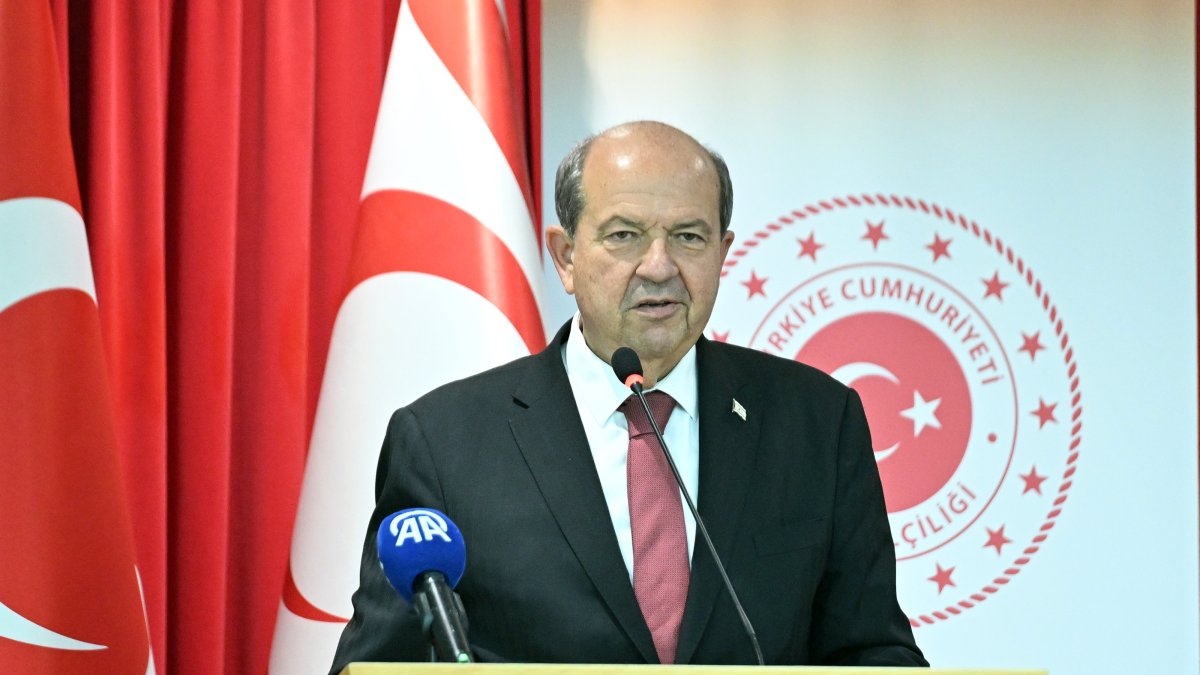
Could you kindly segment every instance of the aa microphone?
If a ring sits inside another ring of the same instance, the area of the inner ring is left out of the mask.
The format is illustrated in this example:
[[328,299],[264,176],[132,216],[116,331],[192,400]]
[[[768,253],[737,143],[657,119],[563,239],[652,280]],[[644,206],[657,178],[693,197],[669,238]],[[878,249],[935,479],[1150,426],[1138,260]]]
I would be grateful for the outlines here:
[[463,576],[466,564],[465,543],[457,526],[445,515],[433,509],[415,508],[396,512],[383,520],[377,534],[377,548],[383,572],[391,584],[419,615],[423,632],[431,644],[431,660],[465,663],[472,662],[467,635],[467,622],[460,598],[453,590]]
[[732,601],[754,650],[758,665],[765,665],[760,646],[754,629],[732,585],[724,565],[718,555],[713,542],[663,438],[661,430],[644,396],[644,382],[642,365],[635,351],[627,347],[620,347],[612,355],[611,364],[617,378],[634,392],[643,407],[662,450],[689,509],[694,517],[697,528],[711,555],[726,589]]

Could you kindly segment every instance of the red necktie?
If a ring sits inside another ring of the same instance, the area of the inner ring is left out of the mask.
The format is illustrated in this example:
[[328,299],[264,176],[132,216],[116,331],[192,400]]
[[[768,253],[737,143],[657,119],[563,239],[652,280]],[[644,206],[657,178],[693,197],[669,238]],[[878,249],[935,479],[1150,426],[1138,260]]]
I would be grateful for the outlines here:
[[[687,592],[690,575],[686,533],[679,489],[642,406],[632,395],[620,408],[627,418],[630,438],[627,465],[628,493],[633,544],[633,581],[634,591],[651,634],[661,663],[673,663]],[[646,399],[660,429],[664,429],[676,402],[665,392],[653,391],[646,394]]]

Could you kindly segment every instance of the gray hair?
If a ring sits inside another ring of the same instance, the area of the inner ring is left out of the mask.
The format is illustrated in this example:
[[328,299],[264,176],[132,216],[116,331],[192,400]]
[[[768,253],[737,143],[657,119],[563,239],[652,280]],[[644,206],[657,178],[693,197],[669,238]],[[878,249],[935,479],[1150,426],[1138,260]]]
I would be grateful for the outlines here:
[[[600,134],[594,134],[586,137],[576,144],[560,163],[556,172],[554,196],[556,213],[560,223],[568,235],[574,238],[579,218],[585,206],[585,196],[582,183],[583,177],[583,167],[593,142],[598,138]],[[731,221],[733,202],[733,188],[727,164],[719,153],[702,145],[717,172],[719,190],[718,203],[720,230],[722,235],[727,231]]]

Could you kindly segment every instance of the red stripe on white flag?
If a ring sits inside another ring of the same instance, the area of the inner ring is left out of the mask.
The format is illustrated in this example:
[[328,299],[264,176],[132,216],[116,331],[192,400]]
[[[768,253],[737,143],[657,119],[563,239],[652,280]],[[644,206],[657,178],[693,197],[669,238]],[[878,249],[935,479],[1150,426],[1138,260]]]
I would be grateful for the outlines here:
[[0,660],[14,672],[75,672],[146,673],[153,668],[134,559],[132,535],[118,461],[117,442],[91,270],[70,142],[68,108],[54,43],[49,5],[37,2],[0,3],[0,179],[0,419],[0,514],[5,532],[0,545]]
[[[518,107],[512,99],[513,81],[508,62],[508,48],[505,38],[507,27],[495,0],[471,0],[467,2],[447,3],[442,0],[413,0],[410,4],[416,22],[441,60],[479,112],[509,164],[528,202],[529,210],[533,211],[525,141],[524,127],[517,118]],[[469,32],[464,40],[464,29]]]
[[518,123],[504,26],[494,0],[446,3],[417,0],[401,5],[366,175],[346,293],[335,322],[295,526],[287,587],[283,594],[271,658],[272,673],[326,672],[356,589],[365,526],[374,505],[375,468],[385,424],[391,412],[432,388],[543,348],[546,339],[540,316],[541,262],[534,227],[523,129]]

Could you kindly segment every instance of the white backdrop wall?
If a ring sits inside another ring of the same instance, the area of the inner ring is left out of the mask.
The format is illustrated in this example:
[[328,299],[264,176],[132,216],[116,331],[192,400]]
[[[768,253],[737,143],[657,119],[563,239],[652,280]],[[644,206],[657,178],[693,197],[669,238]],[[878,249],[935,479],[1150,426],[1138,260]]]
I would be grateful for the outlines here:
[[[724,154],[732,170],[736,194],[733,227],[738,237],[709,334],[791,357],[800,355],[848,378],[863,393],[879,451],[896,441],[895,455],[880,458],[897,545],[901,599],[934,666],[1047,667],[1057,674],[1198,672],[1197,392],[1194,5],[1186,2],[780,2],[545,0],[543,36],[544,214],[551,225],[553,168],[577,138],[618,122],[647,118],[674,123]],[[956,307],[954,318],[916,303],[843,291],[866,279],[918,287]],[[574,309],[547,263],[547,330],[555,329]],[[872,325],[932,336],[929,349],[863,332]],[[920,466],[943,472],[931,488],[904,487]],[[965,516],[953,511],[931,532],[952,488]],[[945,366],[958,384],[925,379],[931,364]],[[830,295],[824,310],[802,301],[824,288]],[[783,327],[791,310],[808,320],[792,334]],[[978,372],[984,349],[996,361],[994,371]],[[881,221],[886,240],[865,238]]]

